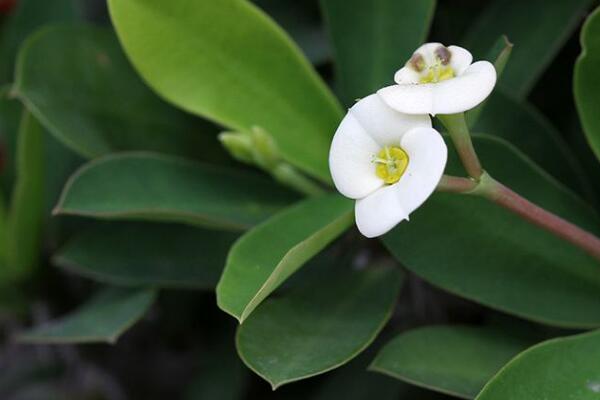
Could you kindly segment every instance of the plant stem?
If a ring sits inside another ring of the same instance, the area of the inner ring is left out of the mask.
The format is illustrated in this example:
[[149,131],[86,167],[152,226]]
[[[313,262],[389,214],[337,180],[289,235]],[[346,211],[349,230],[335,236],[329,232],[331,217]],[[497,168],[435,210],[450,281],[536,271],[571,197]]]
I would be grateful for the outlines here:
[[477,186],[477,182],[471,179],[467,178],[451,176],[447,175],[443,175],[437,187],[438,191],[446,192],[459,193],[467,193],[473,190]]
[[457,114],[436,115],[437,117],[447,129],[465,169],[468,175],[476,180],[480,178],[483,173],[482,166],[474,149],[468,127],[463,113]]
[[283,184],[299,192],[308,196],[315,196],[325,193],[324,189],[309,178],[304,175],[292,166],[286,163],[279,163],[274,169],[270,171],[274,178]]
[[449,176],[444,175],[438,186],[438,190],[447,192],[460,193],[480,196],[515,213],[527,221],[552,233],[558,237],[580,248],[596,259],[600,261],[600,238],[570,222],[546,210],[524,198],[509,188],[497,181],[484,171],[478,182],[465,178]]

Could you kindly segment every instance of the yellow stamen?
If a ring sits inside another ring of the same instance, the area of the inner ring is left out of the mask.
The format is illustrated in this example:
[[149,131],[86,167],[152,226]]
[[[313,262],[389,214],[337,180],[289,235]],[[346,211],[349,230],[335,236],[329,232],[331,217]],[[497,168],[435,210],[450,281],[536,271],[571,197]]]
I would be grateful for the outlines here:
[[408,165],[409,159],[408,155],[402,148],[395,146],[385,146],[376,156],[373,161],[376,165],[376,175],[380,178],[387,184],[392,184],[398,182],[404,173]]
[[445,66],[438,64],[436,64],[428,68],[428,72],[424,75],[422,75],[419,81],[421,83],[435,83],[443,81],[449,79],[453,78],[455,76],[454,71],[451,66]]

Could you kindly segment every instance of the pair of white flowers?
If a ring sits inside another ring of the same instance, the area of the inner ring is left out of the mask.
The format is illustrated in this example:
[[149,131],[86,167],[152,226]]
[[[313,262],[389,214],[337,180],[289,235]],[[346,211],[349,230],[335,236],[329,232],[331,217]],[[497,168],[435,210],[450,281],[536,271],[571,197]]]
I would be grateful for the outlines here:
[[397,84],[385,88],[359,101],[350,109],[338,128],[332,142],[329,159],[331,173],[337,190],[346,197],[356,200],[355,215],[358,229],[365,237],[375,237],[385,233],[404,220],[432,194],[442,177],[447,159],[447,148],[440,134],[432,128],[430,115],[461,113],[478,105],[490,94],[496,82],[496,72],[493,65],[485,60],[472,63],[472,54],[459,46],[446,47],[439,43],[428,43],[419,47],[403,68],[396,72],[394,79]]

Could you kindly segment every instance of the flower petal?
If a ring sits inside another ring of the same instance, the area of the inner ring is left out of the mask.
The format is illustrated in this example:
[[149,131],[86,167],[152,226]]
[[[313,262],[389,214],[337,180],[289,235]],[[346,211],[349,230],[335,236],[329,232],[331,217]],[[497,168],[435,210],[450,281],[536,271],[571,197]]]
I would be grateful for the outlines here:
[[437,83],[394,85],[386,87],[377,92],[388,105],[399,112],[410,114],[452,114],[466,111],[473,108],[483,101],[492,91],[496,81],[496,72],[492,64],[486,61],[479,61],[468,67],[460,76]]
[[406,133],[401,142],[401,146],[407,153],[409,157],[409,164],[404,174],[398,183],[394,185],[402,209],[408,215],[423,204],[436,188],[443,174],[447,160],[447,147],[442,137],[435,129],[427,128],[415,128]]
[[431,43],[426,43],[417,48],[413,54],[417,53],[422,56],[427,65],[431,65],[435,63],[436,59],[435,52],[440,46],[445,46],[441,43],[437,42],[429,42]]
[[372,162],[372,157],[379,151],[380,147],[365,131],[353,114],[349,112],[342,121],[333,138],[329,156],[329,164],[332,177],[337,190],[344,196],[355,199],[365,197],[383,185],[382,180],[375,175],[375,167]]
[[472,54],[467,50],[461,47],[457,46],[449,46],[448,49],[451,53],[450,64],[454,71],[456,76],[463,74],[467,68],[471,65],[473,58]]
[[369,238],[377,237],[386,233],[403,220],[408,218],[408,214],[403,209],[399,198],[397,195],[396,187],[398,184],[384,187],[376,191],[367,197],[356,202],[355,209],[355,216],[356,224],[361,234]]
[[380,146],[399,145],[401,138],[407,130],[416,127],[431,127],[431,121],[428,115],[409,115],[398,112],[391,108],[375,93],[357,102],[351,109],[349,113],[355,117],[364,129]]
[[400,69],[395,73],[394,77],[394,81],[398,84],[415,84],[419,83],[420,78],[421,74],[412,68],[407,66]]
[[380,189],[363,199],[357,200],[355,208],[355,216],[358,229],[365,236],[370,238],[382,235],[386,233],[403,220],[408,220],[410,214],[427,200],[436,188],[444,171],[447,160],[447,147],[440,134],[432,128],[414,128],[403,136],[401,146],[409,155],[409,163],[406,171],[398,183]]

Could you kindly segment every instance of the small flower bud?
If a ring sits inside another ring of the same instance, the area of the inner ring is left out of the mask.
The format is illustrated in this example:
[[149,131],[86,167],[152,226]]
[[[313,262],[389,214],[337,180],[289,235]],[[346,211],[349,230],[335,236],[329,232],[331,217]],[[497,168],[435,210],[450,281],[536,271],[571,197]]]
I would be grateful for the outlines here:
[[252,151],[252,140],[249,134],[238,132],[224,132],[219,134],[218,138],[222,144],[236,160],[246,163],[254,163]]

